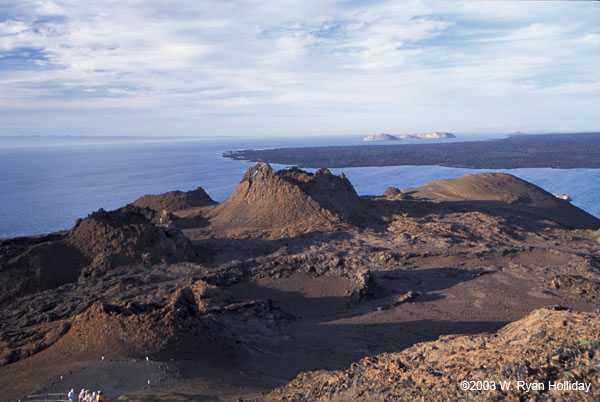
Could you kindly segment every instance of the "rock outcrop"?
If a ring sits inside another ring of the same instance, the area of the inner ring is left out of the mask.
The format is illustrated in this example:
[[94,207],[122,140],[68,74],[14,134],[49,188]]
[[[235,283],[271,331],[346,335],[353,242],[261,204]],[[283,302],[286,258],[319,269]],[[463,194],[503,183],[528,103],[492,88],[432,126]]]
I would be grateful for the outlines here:
[[72,230],[55,235],[43,237],[36,241],[7,241],[0,243],[0,251],[4,257],[0,262],[0,271],[4,275],[0,287],[0,300],[7,300],[19,296],[53,288],[92,276],[101,276],[111,269],[123,264],[183,261],[195,259],[195,253],[190,242],[179,230],[160,224],[165,221],[165,216],[150,209],[132,206],[127,206],[117,210],[108,212],[102,209],[91,214],[87,218],[78,220]]
[[365,220],[364,205],[366,201],[358,196],[351,184],[343,174],[335,176],[327,169],[319,169],[314,174],[294,168],[275,172],[267,163],[258,163],[247,171],[231,196],[212,210],[210,216],[211,223],[217,227],[227,229],[241,228],[267,230],[283,228],[292,232],[298,231],[322,230],[338,223],[359,224]]
[[395,200],[404,200],[410,198],[405,194],[399,189],[394,187],[387,187],[383,195],[388,199]]
[[92,263],[81,273],[84,277],[90,275],[99,275],[114,267],[125,264],[143,262],[170,262],[192,260],[195,256],[190,242],[179,230],[160,226],[165,221],[164,216],[148,208],[132,206],[126,206],[117,210],[108,212],[101,209],[91,214],[85,219],[79,221],[66,237],[66,241],[74,246],[90,259]]
[[163,194],[155,195],[144,195],[131,204],[138,207],[143,207],[152,209],[156,211],[166,210],[170,212],[173,212],[185,209],[208,206],[217,204],[203,189],[202,187],[198,187],[197,189],[186,192],[178,191],[171,191]]
[[141,358],[152,355],[153,359],[180,357],[188,359],[194,357],[209,360],[206,358],[225,359],[232,356],[232,350],[218,334],[214,334],[203,321],[194,293],[188,286],[177,290],[166,305],[128,301],[117,305],[97,302],[75,319],[70,331],[53,346],[52,353],[61,353],[73,355],[102,355],[108,358],[130,357]]

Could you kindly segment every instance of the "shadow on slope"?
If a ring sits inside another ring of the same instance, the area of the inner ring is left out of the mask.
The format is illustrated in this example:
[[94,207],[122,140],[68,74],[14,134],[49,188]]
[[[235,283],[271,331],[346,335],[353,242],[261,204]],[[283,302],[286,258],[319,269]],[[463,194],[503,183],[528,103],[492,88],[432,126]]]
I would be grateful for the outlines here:
[[[415,304],[428,303],[443,297],[432,292],[454,286],[459,283],[473,279],[482,272],[447,268],[408,271],[396,270],[384,273],[392,280],[377,275],[373,293],[369,294],[359,303],[353,302],[349,294],[351,282],[345,277],[314,276],[296,273],[279,279],[265,278],[256,281],[239,283],[228,288],[232,295],[239,300],[259,296],[272,300],[284,312],[294,317],[284,329],[285,336],[269,348],[269,353],[256,357],[252,363],[254,369],[272,376],[291,378],[301,371],[326,368],[331,369],[344,367],[354,360],[377,353],[400,351],[416,343],[438,339],[440,335],[460,333],[465,334],[496,331],[508,321],[464,320],[445,320],[431,317],[417,320],[408,319],[409,315],[402,314],[402,307],[390,305],[393,297],[410,289],[418,290],[421,295],[410,302]],[[394,322],[375,322],[372,317],[375,307],[383,303],[389,309],[399,308]]]
[[0,262],[0,271],[2,275],[0,301],[56,287],[92,276],[100,276],[120,265],[135,263],[147,263],[165,261],[188,261],[197,258],[189,240],[178,229],[166,226],[162,223],[163,216],[150,209],[130,206],[107,212],[101,209],[78,221],[72,229],[60,235],[46,237],[28,242],[11,240],[0,243],[0,254],[3,258]]

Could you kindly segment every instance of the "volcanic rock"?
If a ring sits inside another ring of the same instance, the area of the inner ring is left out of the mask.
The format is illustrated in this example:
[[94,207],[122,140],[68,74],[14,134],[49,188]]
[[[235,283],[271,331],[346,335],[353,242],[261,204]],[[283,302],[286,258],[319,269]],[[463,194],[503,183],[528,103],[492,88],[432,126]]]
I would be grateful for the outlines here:
[[50,353],[62,353],[75,356],[100,355],[117,358],[129,357],[142,358],[150,355],[154,359],[179,357],[226,358],[231,356],[231,349],[218,334],[213,334],[207,325],[203,322],[193,291],[187,287],[182,287],[175,292],[167,305],[129,301],[116,305],[97,302],[83,314],[76,318],[70,331],[51,348]]
[[568,293],[587,298],[588,299],[594,302],[598,302],[600,299],[600,281],[579,276],[560,274],[548,281],[548,287],[551,291],[561,293]]
[[419,293],[412,290],[411,290],[406,293],[395,297],[394,297],[393,301],[394,305],[398,305],[404,303],[412,301],[417,298],[420,294]]
[[359,224],[365,220],[365,202],[356,193],[353,187],[343,174],[335,176],[327,169],[319,169],[314,174],[294,168],[275,172],[267,163],[258,163],[247,171],[231,196],[216,207],[210,214],[211,223],[217,227],[226,229],[239,228],[251,228],[263,230],[279,229],[284,228],[289,231],[322,230],[338,223]]
[[404,189],[403,192],[417,198],[428,199],[441,202],[474,201],[492,207],[502,205],[510,205],[513,211],[521,211],[557,222],[567,227],[586,229],[600,229],[600,220],[566,201],[559,199],[550,193],[533,184],[508,174],[502,173],[478,173],[466,175],[453,179],[435,181],[416,188]]
[[108,212],[101,209],[91,214],[87,218],[78,220],[74,228],[63,234],[41,238],[37,241],[22,242],[8,241],[0,243],[0,250],[5,257],[0,262],[0,271],[5,276],[0,283],[0,300],[7,300],[13,297],[53,288],[91,276],[103,275],[109,270],[120,265],[143,262],[180,261],[195,259],[195,253],[190,242],[179,230],[160,226],[161,218],[164,222],[164,216],[150,209],[132,206],[127,206],[117,210]]
[[[596,313],[581,313],[563,309],[544,308],[534,311],[524,318],[502,328],[497,334],[463,336],[447,335],[434,342],[421,343],[399,353],[387,353],[365,358],[342,371],[320,371],[301,373],[289,384],[272,392],[265,400],[273,401],[365,401],[384,400],[388,401],[429,400],[462,400],[472,398],[486,400],[544,400],[555,401],[564,400],[567,391],[573,400],[595,401],[600,397],[600,378],[597,371],[600,363],[600,315]],[[588,392],[551,390],[549,384],[581,382],[590,385]],[[517,387],[517,381],[528,383],[544,384],[545,390],[531,390],[527,392]],[[474,389],[461,390],[462,381],[467,381],[467,386],[473,385]],[[502,390],[500,381],[512,382],[512,386]],[[477,388],[477,381],[487,381],[486,389]],[[495,389],[491,389],[491,382],[495,382]]]
[[203,189],[202,187],[198,187],[197,189],[186,192],[178,191],[173,191],[157,195],[144,195],[131,204],[135,206],[149,208],[158,211],[165,210],[172,212],[190,208],[209,206],[217,204]]
[[387,187],[387,188],[384,193],[384,196],[389,199],[396,200],[404,200],[410,198],[399,189],[394,187]]
[[369,269],[362,269],[357,271],[355,275],[350,278],[351,279],[349,291],[350,295],[350,300],[355,303],[359,302],[363,300],[367,297],[373,295],[374,291],[375,285]]
[[178,229],[166,229],[158,225],[162,217],[151,209],[132,206],[127,206],[114,211],[107,212],[102,209],[91,214],[85,219],[78,222],[65,239],[93,261],[82,273],[83,278],[90,275],[100,275],[110,269],[123,264],[157,260],[161,261],[183,261],[193,259],[195,255],[190,242]]
[[91,263],[91,259],[75,246],[65,239],[63,234],[58,240],[43,241],[32,245],[16,245],[9,242],[0,243],[0,248],[7,257],[0,260],[0,272],[2,276],[0,283],[0,303],[18,296],[56,287],[66,283],[77,281],[83,267]]

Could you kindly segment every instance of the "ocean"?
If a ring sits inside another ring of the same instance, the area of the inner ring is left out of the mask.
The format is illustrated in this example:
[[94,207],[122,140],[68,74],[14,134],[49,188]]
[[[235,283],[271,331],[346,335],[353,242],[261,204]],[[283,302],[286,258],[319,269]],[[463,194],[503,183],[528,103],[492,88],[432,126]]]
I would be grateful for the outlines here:
[[[225,138],[191,139],[177,138],[45,137],[0,137],[0,238],[7,238],[47,233],[71,228],[76,220],[100,208],[109,210],[118,208],[146,194],[157,194],[173,190],[187,191],[202,186],[215,201],[223,201],[231,194],[244,172],[254,163],[223,158],[222,153],[229,150],[309,146],[346,145],[365,145],[361,137],[275,138],[254,139]],[[395,166],[331,169],[333,173],[344,172],[360,195],[382,194],[388,186],[402,188],[418,186],[434,180],[452,178],[482,170],[450,168],[435,166]],[[600,218],[600,169],[506,169],[502,170],[485,170],[506,172],[531,182],[551,192],[569,194],[573,199],[573,204]],[[457,139],[443,141],[460,141],[484,138],[463,136]],[[422,144],[428,140],[412,140]],[[277,169],[289,166],[272,165]],[[390,145],[404,143],[391,141]]]

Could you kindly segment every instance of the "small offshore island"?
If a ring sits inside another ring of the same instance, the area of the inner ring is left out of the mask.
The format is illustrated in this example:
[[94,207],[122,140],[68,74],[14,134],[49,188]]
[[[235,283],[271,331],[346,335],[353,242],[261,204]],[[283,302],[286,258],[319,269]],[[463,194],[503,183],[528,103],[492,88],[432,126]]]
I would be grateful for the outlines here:
[[226,152],[223,156],[231,159],[291,165],[306,168],[316,168],[324,166],[335,168],[411,165],[415,166],[432,165],[460,168],[485,169],[540,168],[557,168],[561,169],[580,168],[600,168],[600,133],[573,133],[571,134],[551,134],[519,135],[497,140],[460,142],[436,144],[368,145],[289,148],[258,150],[242,150]]
[[369,135],[362,140],[366,141],[393,141],[407,139],[441,139],[456,138],[455,134],[444,132],[431,132],[429,133],[420,133],[409,135],[393,135],[385,133],[377,133]]

